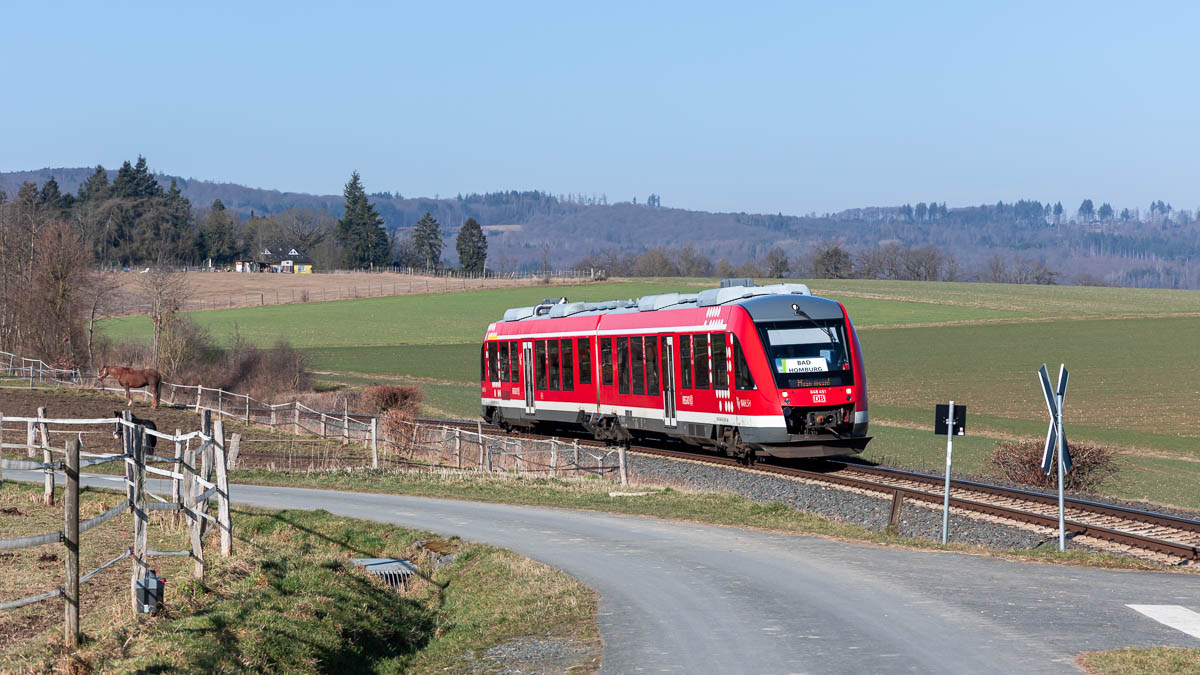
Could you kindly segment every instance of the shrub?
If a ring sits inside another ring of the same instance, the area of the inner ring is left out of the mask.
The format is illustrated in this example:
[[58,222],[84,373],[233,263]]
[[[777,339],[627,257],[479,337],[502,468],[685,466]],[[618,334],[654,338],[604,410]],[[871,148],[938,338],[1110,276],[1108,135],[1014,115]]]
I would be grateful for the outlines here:
[[[990,463],[1008,480],[1025,485],[1041,488],[1052,488],[1057,486],[1057,468],[1048,476],[1041,469],[1044,440],[1023,440],[1019,441],[999,441],[990,459]],[[1091,492],[1119,471],[1115,449],[1110,447],[1083,443],[1068,443],[1073,469],[1065,476],[1065,490],[1077,492]]]
[[380,414],[393,410],[397,410],[402,414],[410,418],[415,416],[421,399],[421,392],[417,387],[392,385],[374,385],[366,388],[362,395],[362,405],[365,411]]
[[[166,381],[190,386],[197,384],[250,395],[259,400],[268,401],[283,394],[311,390],[312,380],[304,354],[283,340],[266,349],[248,343],[235,333],[228,348],[218,345],[209,332],[185,317],[175,316],[166,327],[161,340],[159,364]],[[147,367],[153,366],[150,346],[139,343],[121,343],[108,347],[104,363]]]

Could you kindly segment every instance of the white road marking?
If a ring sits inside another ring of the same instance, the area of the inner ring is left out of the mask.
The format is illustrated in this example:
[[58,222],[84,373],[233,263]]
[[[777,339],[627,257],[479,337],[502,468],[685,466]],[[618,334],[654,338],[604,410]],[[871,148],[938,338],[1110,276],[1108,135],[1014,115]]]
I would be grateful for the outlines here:
[[1127,604],[1128,607],[1154,620],[1183,632],[1193,637],[1200,639],[1200,614],[1184,607],[1177,605],[1141,605]]

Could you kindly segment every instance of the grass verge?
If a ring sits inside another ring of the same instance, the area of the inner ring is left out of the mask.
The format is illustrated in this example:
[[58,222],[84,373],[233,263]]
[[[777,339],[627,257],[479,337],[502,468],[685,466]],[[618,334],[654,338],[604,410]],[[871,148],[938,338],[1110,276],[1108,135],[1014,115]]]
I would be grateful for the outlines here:
[[[486,650],[510,639],[525,636],[562,638],[584,647],[583,671],[599,665],[594,592],[561,572],[503,550],[383,524],[340,517],[321,511],[273,511],[239,508],[234,512],[238,538],[232,558],[211,555],[204,584],[190,580],[190,561],[185,558],[155,559],[160,574],[168,578],[165,610],[159,616],[134,618],[128,608],[128,564],[117,564],[88,583],[81,603],[86,641],[74,656],[61,649],[61,601],[47,601],[0,614],[0,645],[7,659],[2,668],[20,671],[116,671],[294,672],[298,671],[397,672],[477,669]],[[58,545],[8,552],[0,585],[5,600],[61,583],[62,563],[47,556],[62,552]],[[61,525],[61,506],[43,507],[38,500],[41,487],[7,482],[0,492],[0,508],[4,509],[2,537],[30,534]],[[423,575],[402,592],[383,585],[355,570],[351,557],[403,557],[417,563]],[[187,534],[158,515],[151,526],[151,548],[180,547]],[[113,522],[84,535],[84,545],[104,545],[118,552],[128,537],[120,524]],[[87,489],[83,502],[85,514],[118,497],[112,494]],[[436,569],[428,549],[456,556],[453,563]]]
[[650,494],[639,496],[613,496],[614,483],[594,476],[563,478],[531,477],[508,473],[485,474],[452,471],[344,470],[324,472],[275,472],[260,470],[235,470],[230,480],[248,484],[312,488],[331,490],[368,492],[589,510],[826,537],[842,540],[923,550],[948,551],[1006,557],[1028,561],[1119,569],[1164,570],[1160,565],[1111,555],[1074,551],[1070,552],[1018,550],[1002,551],[964,544],[944,545],[926,540],[906,538],[820,517],[777,502],[761,504],[732,493],[690,492],[667,487],[641,486],[652,490]]
[[1151,675],[1200,673],[1200,648],[1152,647],[1154,648],[1129,648],[1080,654],[1075,661],[1083,671],[1089,675]]

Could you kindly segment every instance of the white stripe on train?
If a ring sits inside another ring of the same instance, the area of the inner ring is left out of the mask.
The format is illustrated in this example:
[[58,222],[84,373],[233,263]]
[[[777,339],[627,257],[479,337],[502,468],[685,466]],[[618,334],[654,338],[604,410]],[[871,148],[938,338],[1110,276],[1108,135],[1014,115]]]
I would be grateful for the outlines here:
[[[653,408],[606,405],[596,406],[571,402],[535,401],[535,409],[563,412],[576,412],[608,414],[623,416],[627,413],[642,419],[663,420],[665,415],[661,409]],[[683,422],[734,425],[753,427],[778,427],[786,425],[782,415],[722,415],[708,412],[677,410],[676,420]],[[525,413],[524,399],[505,400],[501,399],[481,398],[482,404],[517,411],[516,418]]]

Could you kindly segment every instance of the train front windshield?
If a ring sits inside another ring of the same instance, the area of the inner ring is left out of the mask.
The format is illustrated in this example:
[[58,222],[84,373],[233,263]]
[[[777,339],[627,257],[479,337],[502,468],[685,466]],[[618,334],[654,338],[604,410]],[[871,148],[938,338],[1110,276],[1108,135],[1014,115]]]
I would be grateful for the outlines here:
[[838,320],[815,321],[775,322],[759,324],[758,328],[777,387],[782,389],[845,386],[853,385],[853,374],[848,353],[844,321]]

